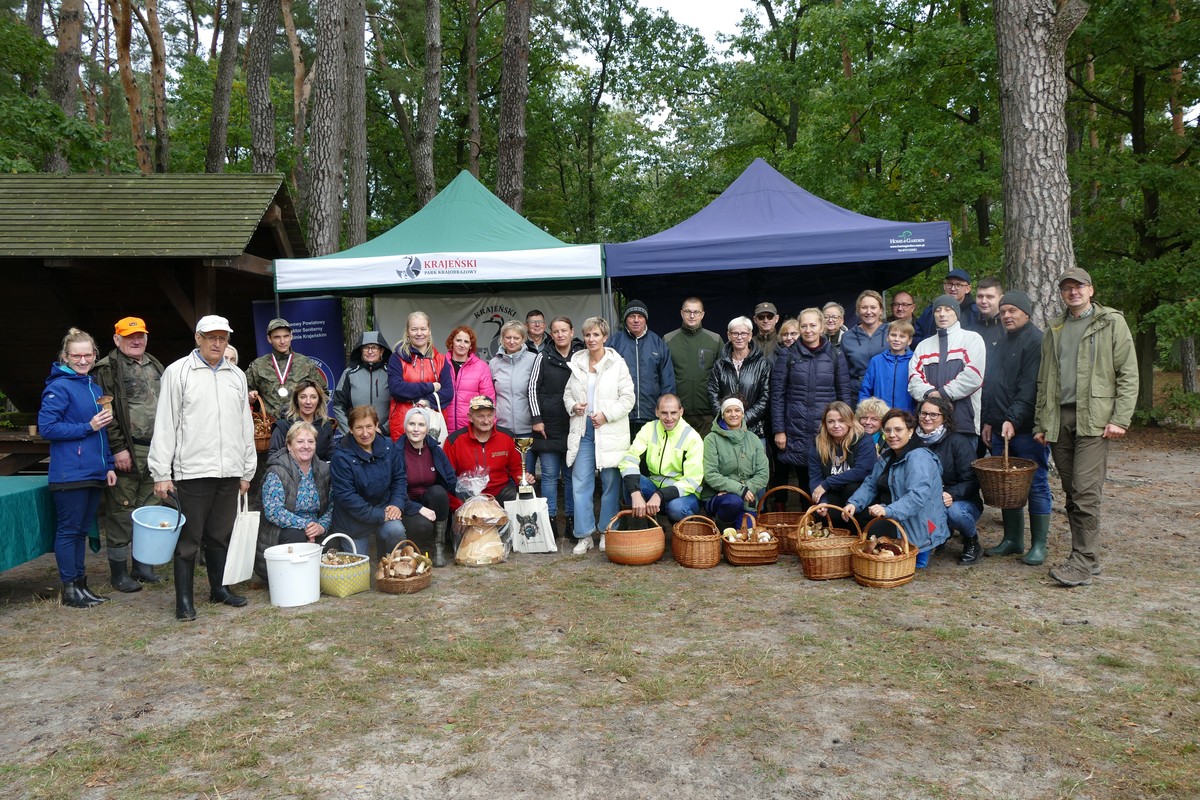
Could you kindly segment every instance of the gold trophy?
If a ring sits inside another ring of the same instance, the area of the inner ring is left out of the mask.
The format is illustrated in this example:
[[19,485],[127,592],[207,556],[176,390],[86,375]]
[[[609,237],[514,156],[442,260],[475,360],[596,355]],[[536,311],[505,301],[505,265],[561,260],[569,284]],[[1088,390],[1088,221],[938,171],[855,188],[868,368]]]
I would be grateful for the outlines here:
[[516,448],[521,456],[521,480],[518,487],[519,496],[526,496],[534,494],[534,489],[532,485],[526,482],[526,455],[531,448],[534,441],[532,437],[519,437],[514,439]]

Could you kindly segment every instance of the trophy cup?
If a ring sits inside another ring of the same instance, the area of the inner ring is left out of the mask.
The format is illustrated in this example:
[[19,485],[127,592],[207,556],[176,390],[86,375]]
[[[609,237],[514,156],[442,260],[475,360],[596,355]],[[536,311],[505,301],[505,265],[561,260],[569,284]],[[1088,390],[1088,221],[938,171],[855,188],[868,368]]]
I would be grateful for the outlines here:
[[514,439],[516,448],[521,456],[521,464],[522,472],[521,479],[518,489],[519,496],[524,497],[534,495],[534,490],[532,485],[526,482],[526,455],[531,448],[534,441],[532,437],[519,437]]

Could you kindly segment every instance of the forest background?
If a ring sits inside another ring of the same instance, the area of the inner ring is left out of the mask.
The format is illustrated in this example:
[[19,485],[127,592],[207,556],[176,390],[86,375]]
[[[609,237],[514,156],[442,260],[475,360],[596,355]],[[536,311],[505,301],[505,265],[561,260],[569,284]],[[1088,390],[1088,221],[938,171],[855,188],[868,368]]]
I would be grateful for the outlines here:
[[[662,231],[704,207],[758,156],[821,198],[871,216],[900,220],[949,220],[953,229],[956,266],[1053,296],[1053,286],[1032,286],[1017,265],[1019,242],[1005,240],[1003,148],[1023,132],[1002,126],[996,7],[983,0],[757,0],[744,0],[740,23],[711,41],[663,11],[626,0],[89,0],[0,0],[0,169],[11,172],[279,172],[286,173],[314,254],[334,252],[384,232],[416,211],[465,168],[531,221],[568,243],[619,242]],[[1070,230],[1060,243],[1096,280],[1099,301],[1124,309],[1136,333],[1144,381],[1139,406],[1144,416],[1199,417],[1193,335],[1200,326],[1200,265],[1193,245],[1200,230],[1200,174],[1197,169],[1200,27],[1197,0],[1115,0],[1091,5],[1063,0],[1082,17],[1066,44],[1066,149]],[[1183,387],[1151,411],[1150,365],[1177,369],[1183,363]],[[904,285],[924,302],[940,293],[943,264]],[[996,6],[1031,15],[1047,0],[997,0]],[[366,323],[367,303],[348,301],[351,328]],[[1008,189],[1025,179],[1010,172]]]

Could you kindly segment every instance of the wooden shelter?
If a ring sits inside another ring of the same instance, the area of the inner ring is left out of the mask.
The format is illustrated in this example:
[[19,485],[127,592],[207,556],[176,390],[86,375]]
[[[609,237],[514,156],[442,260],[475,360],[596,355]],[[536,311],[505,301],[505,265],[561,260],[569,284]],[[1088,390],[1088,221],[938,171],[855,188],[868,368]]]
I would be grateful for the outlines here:
[[233,342],[244,354],[244,364],[254,356],[254,341],[265,333],[253,331],[251,302],[273,297],[272,260],[309,255],[282,174],[242,174],[70,175],[0,175],[0,262],[5,280],[1,301],[9,337],[7,346],[0,348],[0,388],[21,411],[36,411],[49,367],[69,326],[80,327],[95,336],[103,355],[111,350],[114,323],[125,315],[143,317],[150,332],[150,352],[167,364],[194,347],[194,323],[203,314],[216,313],[228,317],[234,330]]

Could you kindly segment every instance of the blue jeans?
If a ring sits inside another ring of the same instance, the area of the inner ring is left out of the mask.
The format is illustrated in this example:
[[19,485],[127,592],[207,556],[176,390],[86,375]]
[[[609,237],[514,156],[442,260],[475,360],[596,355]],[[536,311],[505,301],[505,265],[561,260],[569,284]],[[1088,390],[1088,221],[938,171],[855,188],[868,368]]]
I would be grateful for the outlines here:
[[76,581],[85,577],[85,558],[88,533],[95,518],[103,490],[91,486],[50,492],[54,502],[56,513],[56,529],[54,541],[54,551],[60,579],[64,583]]
[[574,492],[571,475],[571,467],[567,466],[565,453],[544,451],[537,454],[541,464],[540,493],[547,501],[548,511],[551,518],[555,517],[557,513],[558,482],[561,475],[564,482],[564,512],[566,516],[573,516],[575,507]]
[[977,535],[976,523],[982,513],[982,508],[968,501],[956,500],[946,509],[947,517],[947,526],[951,532],[958,531],[966,538],[971,538]]
[[621,479],[617,467],[600,469],[602,488],[599,519],[595,516],[594,501],[596,462],[596,452],[594,426],[585,418],[583,436],[580,442],[575,462],[571,465],[572,487],[574,498],[575,521],[573,534],[575,538],[582,539],[597,530],[605,531],[620,509],[620,491]]
[[[1047,515],[1052,512],[1051,493],[1048,478],[1048,468],[1049,446],[1039,445],[1034,439],[1031,433],[1015,434],[1009,441],[1009,456],[1027,459],[1037,464],[1028,499],[1029,514]],[[1003,456],[1003,438],[993,429],[991,451],[994,456]]]
[[[390,520],[383,523],[376,531],[379,549],[377,554],[380,556],[389,554],[396,544],[406,538],[406,528],[401,520]],[[360,554],[368,553],[369,537],[353,537],[356,550]]]
[[[672,524],[677,522],[686,517],[698,514],[700,506],[698,496],[689,494],[681,496],[667,502],[662,510]],[[644,499],[648,501],[652,495],[658,492],[659,488],[646,476],[640,476],[639,489]],[[626,504],[631,503],[631,496],[625,492],[623,498]]]

